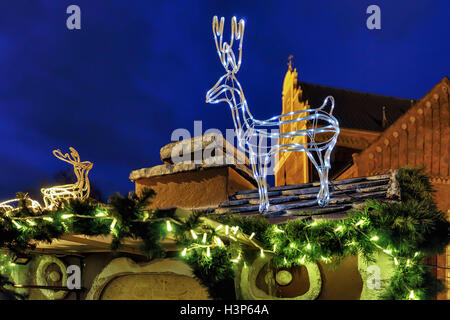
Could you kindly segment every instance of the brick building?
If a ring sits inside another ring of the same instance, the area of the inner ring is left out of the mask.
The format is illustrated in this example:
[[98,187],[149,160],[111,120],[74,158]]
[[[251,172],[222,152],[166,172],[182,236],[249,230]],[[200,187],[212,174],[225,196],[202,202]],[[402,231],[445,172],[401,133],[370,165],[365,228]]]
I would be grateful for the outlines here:
[[[332,155],[332,168],[329,179],[336,180],[387,173],[391,169],[397,169],[404,166],[423,167],[429,176],[436,191],[435,200],[440,210],[450,214],[450,166],[449,162],[450,144],[449,80],[446,76],[419,100],[397,98],[323,86],[297,81],[297,72],[290,67],[285,77],[282,97],[283,113],[301,110],[320,106],[327,95],[333,96],[336,104],[334,114],[340,123],[341,132]],[[305,183],[317,180],[316,174],[304,153],[286,152],[278,157],[275,169],[275,181],[277,186]],[[450,265],[450,251],[448,247],[446,253],[435,258],[431,263],[437,266],[436,272],[439,277],[445,280],[447,288],[449,287],[450,273],[447,269]],[[441,294],[438,299],[450,299],[450,290],[445,294]],[[281,126],[280,131],[284,132],[294,129]]]

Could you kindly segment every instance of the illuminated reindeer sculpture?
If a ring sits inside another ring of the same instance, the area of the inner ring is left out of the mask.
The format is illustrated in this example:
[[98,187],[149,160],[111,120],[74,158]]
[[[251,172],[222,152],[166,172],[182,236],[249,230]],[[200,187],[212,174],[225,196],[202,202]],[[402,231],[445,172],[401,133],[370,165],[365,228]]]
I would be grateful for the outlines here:
[[[214,16],[212,24],[213,32],[218,55],[226,72],[206,94],[206,103],[214,103],[226,102],[230,107],[240,147],[248,152],[254,177],[258,184],[259,198],[259,212],[269,211],[270,206],[267,191],[267,184],[266,180],[268,163],[272,155],[278,152],[299,151],[305,152],[315,167],[320,178],[320,189],[317,197],[319,206],[325,206],[329,200],[328,174],[330,167],[330,155],[336,143],[339,132],[339,124],[336,118],[331,115],[334,108],[334,97],[328,96],[321,107],[282,114],[263,121],[255,119],[250,112],[241,86],[236,77],[241,65],[243,36],[245,24],[241,19],[238,25],[235,16],[231,22],[231,39],[229,44],[223,41],[224,18],[222,17],[219,24],[218,18]],[[298,123],[296,122],[310,123],[306,129],[281,133],[268,133],[267,128],[280,128],[281,124]],[[238,57],[234,54],[232,47],[235,40],[239,40]],[[267,147],[263,142],[270,139],[277,139],[278,144]],[[303,137],[304,143],[297,143],[293,141],[295,137]],[[315,141],[318,134],[324,135],[321,140]],[[323,109],[329,104],[331,111],[327,112]]]
[[[62,155],[61,150],[54,150],[53,154],[59,159],[74,165],[74,172],[77,180],[74,184],[70,184],[41,189],[45,206],[45,209],[52,209],[62,200],[66,200],[74,198],[85,199],[89,197],[90,189],[90,185],[88,177],[88,173],[92,169],[93,165],[92,163],[87,161],[81,162],[78,152],[74,148],[70,147],[71,154]],[[12,212],[19,210],[19,206],[16,205],[22,200],[20,199],[12,199],[0,203],[0,213],[4,213],[7,215]],[[25,196],[23,200],[27,202],[26,206],[36,212],[43,210],[40,203]]]
[[94,165],[88,161],[81,162],[78,152],[74,148],[70,147],[70,155],[66,153],[63,155],[60,150],[54,150],[53,152],[54,156],[61,160],[73,165],[74,167],[74,172],[77,180],[74,184],[70,184],[40,189],[43,196],[44,203],[46,208],[51,209],[60,201],[70,199],[72,198],[85,199],[89,197],[90,189],[90,185],[88,177],[88,174]]

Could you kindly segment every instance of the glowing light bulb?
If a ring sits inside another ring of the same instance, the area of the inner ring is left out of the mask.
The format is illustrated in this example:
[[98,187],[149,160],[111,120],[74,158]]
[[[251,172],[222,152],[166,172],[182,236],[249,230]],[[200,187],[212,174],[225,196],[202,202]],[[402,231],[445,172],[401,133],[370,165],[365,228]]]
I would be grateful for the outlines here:
[[334,230],[335,232],[339,231],[343,229],[343,228],[342,224],[341,226],[339,226]]
[[398,265],[399,263],[397,259],[397,258],[394,257],[394,261],[395,265]]
[[207,247],[207,255],[206,253],[207,257],[210,257],[211,256],[210,247]]
[[284,256],[284,264],[287,265],[287,260]]
[[358,221],[355,225],[356,226],[358,226],[364,223],[364,220],[362,220]]
[[378,241],[379,239],[379,237],[377,236],[373,236],[373,237],[369,239],[372,241]]
[[44,220],[51,222],[53,222],[53,218],[49,217],[43,217]]
[[414,258],[418,256],[419,254],[419,252],[415,252],[414,257]]
[[275,243],[273,246],[273,251],[276,252],[277,245]]
[[32,226],[35,226],[36,224],[33,220],[27,219],[26,222]]
[[167,231],[170,232],[173,230],[171,224],[169,220],[167,220],[166,223]]
[[206,243],[207,238],[207,234],[205,233],[203,233],[202,243]]
[[285,231],[283,230],[282,230],[276,227],[275,230],[275,232],[279,233],[283,233]]
[[392,254],[392,250],[385,249],[384,251],[383,249],[384,252],[388,254]]
[[265,256],[264,253],[263,249],[261,249],[260,252],[260,256],[263,257]]
[[250,235],[249,240],[250,240],[255,236],[255,232],[254,232]]
[[315,221],[309,225],[312,226],[310,227],[315,226],[317,225],[317,221]]
[[101,212],[95,215],[97,217],[102,217],[106,216],[105,212]]
[[305,254],[300,260],[299,258],[300,263],[303,264],[305,262],[306,256]]
[[181,256],[185,256],[187,252],[187,248],[184,248],[181,254],[183,255]]
[[113,230],[115,227],[117,223],[117,219],[113,219],[113,221],[110,226],[110,230]]
[[214,240],[219,247],[223,246],[223,243],[219,237],[215,236],[214,239]]
[[19,224],[14,220],[12,220],[12,223],[19,229],[20,229],[23,227]]
[[409,297],[411,299],[416,299],[413,289],[412,291],[411,289]]
[[225,234],[228,235],[229,231],[229,227],[227,224],[225,227]]
[[60,217],[63,219],[68,219],[74,216],[72,215],[74,214],[65,214]]
[[311,249],[311,245],[309,242],[306,247],[309,251]]
[[220,225],[216,228],[216,231],[218,231],[223,228],[223,225],[222,224]]
[[197,235],[193,229],[190,230],[190,231],[193,238],[195,240],[198,238]]

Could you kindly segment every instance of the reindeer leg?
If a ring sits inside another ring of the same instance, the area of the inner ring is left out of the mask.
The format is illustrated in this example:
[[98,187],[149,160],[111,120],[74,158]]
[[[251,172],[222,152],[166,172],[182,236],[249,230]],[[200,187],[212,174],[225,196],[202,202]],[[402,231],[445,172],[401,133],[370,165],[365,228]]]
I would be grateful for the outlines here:
[[263,183],[264,201],[264,211],[269,211],[270,204],[268,195],[267,184],[267,165],[269,160],[269,156],[266,155],[264,158],[263,167]]
[[259,211],[262,212],[263,212],[262,207],[262,203],[263,191],[261,183],[261,177],[259,173],[259,171],[257,167],[256,158],[251,148],[249,148],[250,159],[251,169],[252,167],[253,176],[257,183],[258,188],[259,200]]
[[323,197],[325,192],[324,187],[324,178],[323,180],[324,174],[323,167],[323,163],[320,152],[316,151],[317,155],[318,155],[320,164],[318,164],[313,154],[309,151],[305,151],[312,164],[313,164],[317,171],[319,176],[320,182],[320,187],[319,192],[317,195],[318,205],[320,206],[324,206],[324,204]]
[[265,178],[262,165],[262,161],[261,157],[258,157],[258,164],[257,168],[259,184],[258,183],[259,193],[259,209],[260,213],[262,213],[266,211],[265,206],[266,208],[265,202],[266,204],[266,197],[267,193],[264,187],[266,182],[266,178]]
[[335,139],[328,145],[324,158],[324,164],[323,177],[321,180],[321,185],[323,185],[322,203],[322,207],[328,204],[330,196],[329,195],[329,182],[328,178],[329,170],[331,167],[330,161],[331,153],[334,147],[336,142],[334,141]]

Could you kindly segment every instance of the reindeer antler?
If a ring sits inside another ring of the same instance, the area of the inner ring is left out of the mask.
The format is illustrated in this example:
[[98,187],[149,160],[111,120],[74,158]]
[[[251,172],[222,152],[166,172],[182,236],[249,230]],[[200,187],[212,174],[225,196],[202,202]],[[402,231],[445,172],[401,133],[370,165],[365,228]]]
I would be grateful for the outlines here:
[[[234,73],[238,72],[241,64],[242,58],[242,47],[244,31],[245,27],[245,23],[243,19],[240,20],[238,25],[236,17],[233,17],[231,23],[231,32],[230,43],[223,42],[223,32],[225,19],[222,16],[219,23],[217,16],[214,15],[212,25],[213,33],[217,50],[220,60],[226,71],[231,71]],[[240,40],[238,49],[239,51],[239,57],[236,63],[236,58],[232,49],[234,39]],[[231,70],[228,70],[228,65],[231,64]],[[216,38],[219,37],[219,40]]]
[[70,152],[71,150],[72,160],[78,163],[80,162],[80,158],[79,154],[73,147],[69,147]]
[[70,154],[66,153],[63,155],[61,151],[59,149],[53,150],[53,152],[54,156],[61,160],[69,163],[73,165],[76,165],[80,163],[80,158],[78,153],[74,148],[70,147],[69,149],[71,153]]

